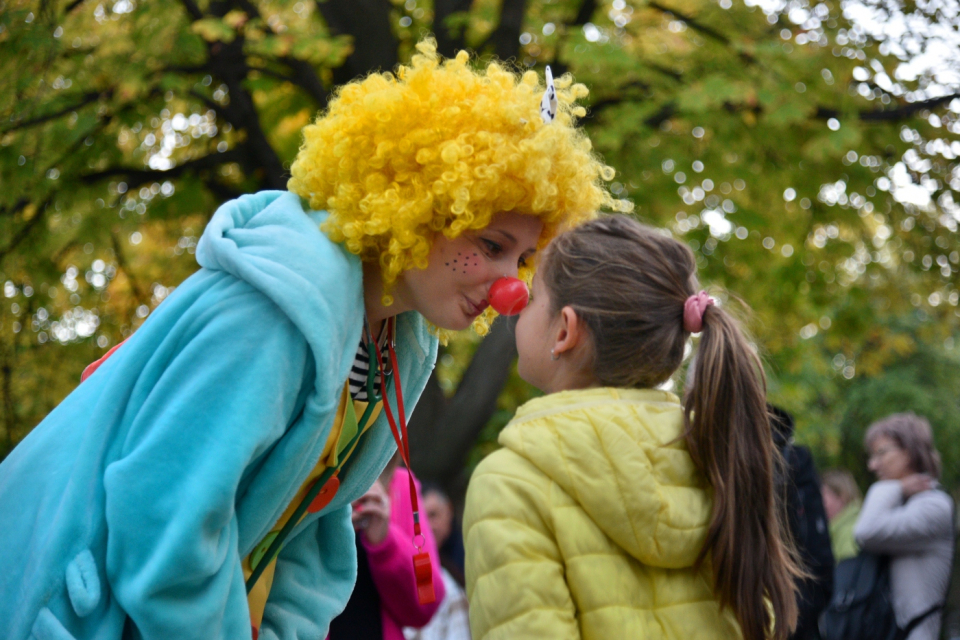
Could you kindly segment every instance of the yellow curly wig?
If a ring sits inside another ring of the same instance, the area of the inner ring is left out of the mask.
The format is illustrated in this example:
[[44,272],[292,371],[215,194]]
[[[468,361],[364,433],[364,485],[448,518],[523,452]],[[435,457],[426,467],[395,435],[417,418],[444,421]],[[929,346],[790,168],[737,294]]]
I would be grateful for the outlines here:
[[[399,66],[395,74],[375,73],[341,87],[325,112],[304,129],[304,142],[293,164],[288,188],[309,201],[310,208],[331,212],[322,230],[332,239],[367,261],[379,259],[387,292],[403,270],[425,268],[435,233],[441,232],[451,239],[466,231],[483,229],[497,212],[512,211],[539,217],[545,223],[539,246],[544,247],[560,229],[592,218],[599,208],[625,209],[625,204],[611,197],[602,182],[612,180],[615,171],[598,160],[586,135],[575,127],[574,120],[585,115],[584,108],[574,103],[589,92],[568,75],[556,80],[558,111],[555,122],[544,124],[538,111],[544,86],[532,70],[519,76],[492,62],[483,73],[472,70],[466,51],[441,63],[432,38],[419,43],[409,66]],[[493,316],[492,311],[478,319],[475,327],[482,335]]]

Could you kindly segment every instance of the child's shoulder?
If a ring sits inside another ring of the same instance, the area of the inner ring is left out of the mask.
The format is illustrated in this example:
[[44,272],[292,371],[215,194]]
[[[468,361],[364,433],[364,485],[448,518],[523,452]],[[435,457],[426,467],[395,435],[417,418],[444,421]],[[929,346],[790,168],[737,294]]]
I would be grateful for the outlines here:
[[487,455],[477,466],[471,477],[471,484],[488,480],[495,482],[508,479],[515,483],[526,484],[532,487],[542,488],[548,481],[545,475],[526,457],[508,447],[503,447]]
[[499,436],[500,445],[513,449],[526,458],[532,449],[562,447],[562,442],[578,448],[602,446],[600,441],[625,437],[633,442],[659,446],[676,441],[683,431],[683,415],[679,398],[672,393],[653,389],[629,389],[605,387],[555,393],[533,399],[520,407],[515,416]]
[[521,520],[537,528],[543,526],[543,521],[549,511],[552,480],[527,459],[508,448],[502,448],[488,455],[479,463],[471,477],[466,496],[463,527],[465,536],[475,523],[486,520]]
[[519,408],[511,424],[544,418],[561,417],[567,414],[574,414],[587,411],[592,413],[617,412],[629,407],[652,413],[675,412],[680,409],[680,399],[671,392],[655,389],[636,389],[609,387],[593,387],[595,388],[561,391],[531,399]]

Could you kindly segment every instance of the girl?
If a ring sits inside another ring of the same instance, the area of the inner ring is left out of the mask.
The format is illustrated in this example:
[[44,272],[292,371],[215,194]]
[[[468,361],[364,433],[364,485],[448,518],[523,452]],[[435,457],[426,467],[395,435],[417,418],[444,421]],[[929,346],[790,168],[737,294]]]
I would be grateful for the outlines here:
[[465,52],[442,64],[428,40],[409,66],[347,84],[305,134],[305,143],[292,167],[291,192],[261,192],[226,204],[215,213],[196,250],[201,268],[158,307],[140,329],[49,415],[0,465],[0,567],[0,621],[6,640],[137,637],[158,640],[325,637],[330,620],[342,610],[355,581],[357,559],[349,503],[364,494],[395,451],[389,413],[400,426],[415,405],[437,357],[436,329],[483,328],[492,316],[485,299],[494,280],[515,274],[558,230],[612,199],[600,183],[613,172],[598,161],[573,121],[585,112],[573,102],[587,91],[567,78],[558,82],[556,119],[545,123],[540,116],[542,86],[533,72],[518,78],[495,63],[475,73]]
[[[765,384],[760,363],[733,319],[697,287],[694,255],[685,245],[623,216],[607,216],[562,234],[547,248],[533,283],[533,300],[520,316],[516,331],[520,376],[548,394],[524,404],[498,438],[503,448],[484,459],[471,479],[466,507],[467,584],[474,638],[664,638],[785,639],[797,618],[793,579],[799,573],[783,535],[773,490],[774,452],[765,401]],[[669,380],[681,364],[689,335],[702,331],[693,382],[684,400],[656,388]]]

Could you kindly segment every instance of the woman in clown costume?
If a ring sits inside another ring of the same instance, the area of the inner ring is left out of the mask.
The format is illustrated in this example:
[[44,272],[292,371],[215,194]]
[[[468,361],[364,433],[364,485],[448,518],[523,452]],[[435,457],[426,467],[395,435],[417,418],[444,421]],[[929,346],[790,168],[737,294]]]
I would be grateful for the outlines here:
[[486,329],[495,314],[486,304],[492,284],[502,277],[516,277],[559,229],[589,218],[601,205],[617,206],[601,184],[612,176],[574,123],[585,88],[562,77],[544,118],[540,112],[543,85],[531,71],[519,77],[493,63],[480,73],[471,69],[466,52],[442,63],[427,40],[410,63],[393,74],[375,74],[344,86],[305,134],[287,192],[261,192],[226,203],[215,213],[196,250],[200,269],[156,309],[143,326],[70,395],[0,464],[0,567],[0,636],[12,640],[111,639],[322,638],[354,587],[357,559],[349,504],[365,492],[397,449],[391,427],[402,428],[434,367],[439,330]]

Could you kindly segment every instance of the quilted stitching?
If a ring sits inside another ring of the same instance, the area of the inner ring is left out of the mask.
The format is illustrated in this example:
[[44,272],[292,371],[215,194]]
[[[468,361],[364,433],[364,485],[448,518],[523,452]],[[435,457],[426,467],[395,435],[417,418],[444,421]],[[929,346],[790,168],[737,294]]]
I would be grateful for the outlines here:
[[712,594],[709,562],[696,571],[691,566],[702,545],[711,509],[710,495],[678,436],[682,427],[679,400],[664,392],[594,389],[546,396],[525,405],[500,436],[504,448],[487,457],[476,469],[468,492],[464,526],[467,551],[467,584],[471,607],[471,626],[476,640],[540,638],[580,638],[602,640],[617,638],[740,638],[739,628],[730,610],[721,611]]

